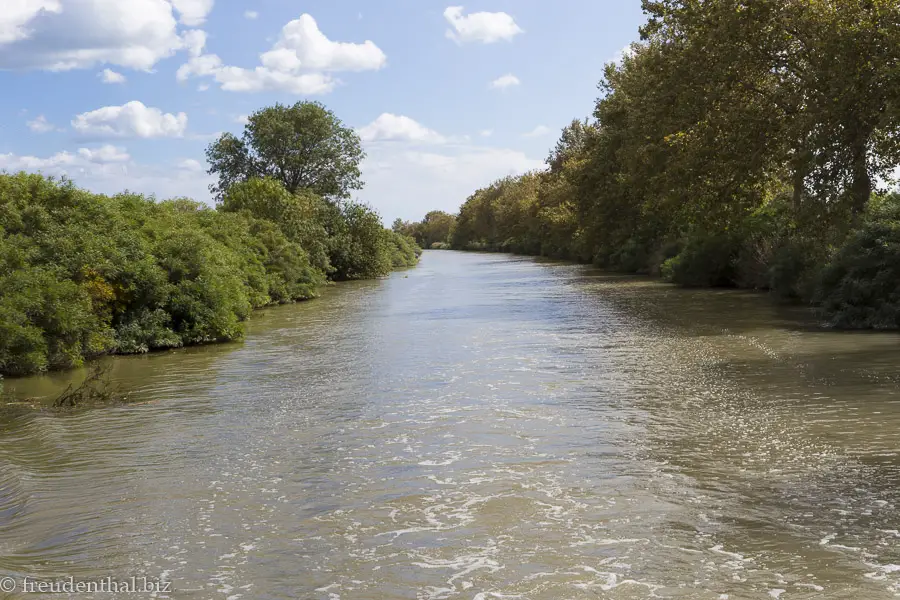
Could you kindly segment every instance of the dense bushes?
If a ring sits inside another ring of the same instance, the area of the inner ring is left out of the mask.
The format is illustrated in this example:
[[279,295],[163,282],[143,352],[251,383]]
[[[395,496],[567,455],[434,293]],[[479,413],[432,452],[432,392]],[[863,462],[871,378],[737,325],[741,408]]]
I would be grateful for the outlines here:
[[852,328],[900,329],[900,218],[900,198],[892,196],[874,201],[861,228],[851,234],[822,273],[817,298],[821,314],[834,326]]
[[159,201],[128,193],[110,197],[88,193],[67,181],[57,181],[35,174],[0,175],[0,374],[16,375],[80,365],[85,358],[106,353],[132,354],[185,345],[238,339],[252,308],[312,298],[325,280],[384,276],[393,268],[415,265],[418,249],[412,241],[385,229],[376,214],[366,206],[344,202],[334,205],[308,193],[288,194],[277,181],[253,179],[234,185],[217,210],[187,199]]

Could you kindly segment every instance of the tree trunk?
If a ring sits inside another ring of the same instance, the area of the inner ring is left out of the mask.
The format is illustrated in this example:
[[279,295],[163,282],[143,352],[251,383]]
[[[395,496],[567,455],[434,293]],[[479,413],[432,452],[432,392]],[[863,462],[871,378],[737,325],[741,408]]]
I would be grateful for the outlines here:
[[805,168],[798,164],[794,166],[792,186],[793,184],[792,203],[792,209],[796,214],[800,209],[802,200],[805,190],[804,184],[806,175]]
[[854,215],[861,213],[865,208],[870,198],[872,191],[872,181],[868,170],[867,155],[867,144],[862,139],[855,149],[852,168],[852,181],[850,190],[851,196],[851,210]]

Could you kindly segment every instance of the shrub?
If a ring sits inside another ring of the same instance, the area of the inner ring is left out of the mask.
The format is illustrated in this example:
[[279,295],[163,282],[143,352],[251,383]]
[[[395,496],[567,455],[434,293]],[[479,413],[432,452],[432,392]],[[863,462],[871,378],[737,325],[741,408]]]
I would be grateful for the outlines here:
[[608,261],[609,265],[618,270],[631,273],[645,272],[648,266],[650,255],[646,248],[645,244],[635,237],[627,238],[625,243],[610,255]]
[[783,240],[781,245],[776,249],[771,259],[771,263],[767,270],[768,288],[776,296],[786,300],[790,299],[811,300],[815,294],[815,289],[821,267],[825,262],[825,250],[822,244],[799,237]]
[[392,263],[394,269],[408,268],[416,265],[421,251],[413,238],[389,230],[385,230],[385,235],[388,239],[392,249]]
[[683,250],[676,256],[665,261],[660,268],[661,275],[667,281],[688,287],[715,287],[730,286],[734,284],[734,263],[739,247],[733,236],[722,234],[708,236],[701,236],[690,239]]
[[820,303],[819,312],[831,326],[846,328],[900,328],[900,222],[893,220],[880,221],[869,221],[859,230],[852,234],[823,271],[816,300]]

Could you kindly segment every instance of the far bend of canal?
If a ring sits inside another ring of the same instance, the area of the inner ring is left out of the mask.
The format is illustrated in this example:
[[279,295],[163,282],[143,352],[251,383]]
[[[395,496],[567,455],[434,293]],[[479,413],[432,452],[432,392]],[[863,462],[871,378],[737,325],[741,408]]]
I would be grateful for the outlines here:
[[[385,280],[334,286],[319,300],[255,314],[245,342],[111,360],[113,380],[127,390],[134,404],[65,414],[29,413],[0,422],[0,576],[90,579],[142,576],[171,582],[172,591],[156,598],[244,600],[287,599],[499,599],[548,600],[646,598],[734,599],[880,599],[900,596],[900,337],[894,334],[823,332],[803,310],[779,308],[764,296],[730,290],[681,290],[652,281],[519,257],[431,251],[417,268]],[[73,375],[6,381],[7,391],[18,397],[48,394]],[[74,598],[151,597],[87,593]],[[13,592],[11,598],[43,597]]]

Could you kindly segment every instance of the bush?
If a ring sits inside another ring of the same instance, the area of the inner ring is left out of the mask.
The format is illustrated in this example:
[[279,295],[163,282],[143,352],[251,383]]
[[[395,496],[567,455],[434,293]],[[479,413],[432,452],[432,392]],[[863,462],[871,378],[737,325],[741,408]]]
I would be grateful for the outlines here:
[[798,299],[807,301],[813,298],[821,267],[825,262],[824,254],[825,250],[821,244],[799,237],[784,240],[774,253],[767,271],[768,283],[768,288],[777,297],[787,300]]
[[638,273],[647,271],[650,255],[643,243],[635,237],[631,237],[620,247],[609,255],[608,264],[614,268],[621,271],[631,273]]
[[421,250],[413,238],[385,229],[385,233],[392,247],[392,263],[394,269],[408,268],[417,265]]
[[378,215],[369,207],[363,204],[352,202],[342,203],[338,214],[332,220],[333,233],[330,239],[330,255],[333,268],[332,278],[336,280],[350,280],[375,278],[387,275],[393,268],[392,246]]
[[881,221],[869,221],[859,230],[852,234],[823,271],[816,299],[820,305],[819,312],[831,326],[845,328],[872,328],[879,329],[900,327],[900,222],[893,220]]
[[413,241],[384,229],[377,214],[367,207],[350,203],[337,207],[307,192],[289,194],[274,180],[256,179],[233,185],[218,211],[185,198],[158,202],[133,193],[108,197],[79,190],[71,182],[23,174],[0,176],[0,374],[17,375],[81,365],[85,358],[111,352],[130,354],[185,345],[237,339],[243,334],[243,324],[253,308],[314,297],[330,271],[335,278],[353,279],[382,276],[395,267],[414,266],[419,250]]
[[734,285],[734,264],[739,248],[733,236],[720,234],[718,235],[697,237],[689,240],[683,250],[676,256],[665,261],[660,268],[661,275],[667,281],[688,287],[725,287]]

